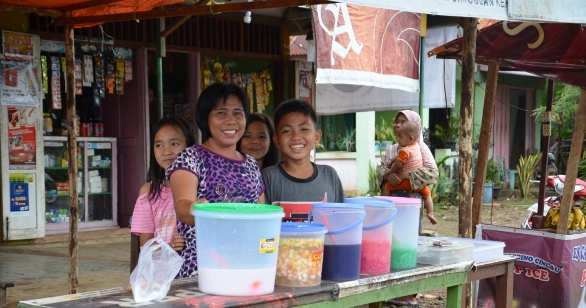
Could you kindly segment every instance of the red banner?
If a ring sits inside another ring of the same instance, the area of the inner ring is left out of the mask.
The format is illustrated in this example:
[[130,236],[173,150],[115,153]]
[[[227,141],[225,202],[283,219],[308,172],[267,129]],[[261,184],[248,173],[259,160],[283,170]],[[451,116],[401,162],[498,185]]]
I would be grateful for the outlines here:
[[317,52],[318,83],[329,83],[374,86],[385,88],[399,88],[406,91],[417,91],[419,87],[420,16],[415,13],[341,4],[329,4],[327,5],[317,5],[313,11]]

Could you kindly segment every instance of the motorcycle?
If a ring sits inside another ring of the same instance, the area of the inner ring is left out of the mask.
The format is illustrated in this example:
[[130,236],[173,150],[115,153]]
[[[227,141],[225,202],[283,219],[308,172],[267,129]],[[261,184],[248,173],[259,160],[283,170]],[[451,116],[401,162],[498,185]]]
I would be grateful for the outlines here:
[[[557,167],[555,165],[555,158],[552,153],[548,153],[548,162],[554,167],[555,175],[549,176],[546,179],[546,186],[555,192],[558,195],[545,198],[544,201],[544,209],[543,216],[545,217],[550,209],[553,207],[559,207],[561,203],[561,200],[564,188],[565,179],[565,175],[559,175]],[[580,179],[576,179],[573,198],[576,206],[581,206],[582,199],[586,199],[586,182]],[[521,227],[527,229],[532,229],[532,218],[538,211],[538,203],[535,203],[528,208],[529,213],[528,214],[521,224]]]

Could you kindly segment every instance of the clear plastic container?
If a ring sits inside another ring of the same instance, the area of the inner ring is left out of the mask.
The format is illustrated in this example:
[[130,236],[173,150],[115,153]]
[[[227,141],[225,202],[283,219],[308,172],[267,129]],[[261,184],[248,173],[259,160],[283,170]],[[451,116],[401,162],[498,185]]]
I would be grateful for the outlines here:
[[472,259],[474,244],[462,241],[442,240],[435,238],[430,238],[422,240],[418,246],[418,252],[417,263],[432,265],[439,265],[462,262],[468,261],[472,261]]
[[389,273],[391,269],[391,251],[392,241],[393,221],[398,213],[393,201],[387,200],[377,199],[370,197],[358,197],[356,198],[345,198],[344,203],[360,203],[364,205],[366,216],[363,225],[360,270],[360,274],[373,275],[380,275]]
[[325,237],[324,254],[322,274],[322,279],[327,280],[351,280],[360,278],[360,259],[362,236],[362,227],[366,214],[364,210],[364,205],[360,204],[338,203],[314,203],[311,215],[315,223],[324,224],[328,230]]
[[[484,240],[480,239],[474,239],[454,237],[435,237],[432,239],[436,239],[448,241],[457,241],[466,243],[470,243],[474,245],[472,260],[477,263],[485,262],[502,258],[504,255],[504,251],[505,243],[501,241]],[[420,237],[420,242],[422,240],[429,239],[428,237]]]
[[327,231],[326,225],[321,224],[294,222],[284,222],[281,226],[276,278],[275,284],[279,286],[296,287],[305,287],[316,286],[321,283],[321,275],[323,262],[324,242],[324,236]]
[[282,208],[272,205],[237,203],[208,203],[194,205],[192,213],[195,217],[197,239],[196,246],[197,250],[198,276],[199,288],[201,292],[210,294],[230,296],[250,296],[268,294],[274,291],[276,269],[281,222],[283,215]]
[[376,198],[393,201],[398,211],[397,217],[394,219],[392,235],[391,269],[404,269],[415,268],[417,264],[419,225],[420,209],[422,204],[422,200],[417,198],[391,197],[377,196]]

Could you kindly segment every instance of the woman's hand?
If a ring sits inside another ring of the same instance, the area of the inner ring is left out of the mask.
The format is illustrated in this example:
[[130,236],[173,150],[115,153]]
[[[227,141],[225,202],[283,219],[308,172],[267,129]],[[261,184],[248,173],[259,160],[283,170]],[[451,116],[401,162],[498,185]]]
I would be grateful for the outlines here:
[[393,173],[387,173],[385,174],[385,178],[392,186],[396,186],[398,185],[404,180],[409,178],[409,172],[407,171],[399,171],[401,172]]
[[174,250],[179,252],[180,251],[184,248],[184,237],[180,235],[175,235],[172,239],[170,243],[170,245]]
[[385,179],[393,186],[397,186],[401,181],[402,180],[398,177],[397,173],[388,173],[385,175]]

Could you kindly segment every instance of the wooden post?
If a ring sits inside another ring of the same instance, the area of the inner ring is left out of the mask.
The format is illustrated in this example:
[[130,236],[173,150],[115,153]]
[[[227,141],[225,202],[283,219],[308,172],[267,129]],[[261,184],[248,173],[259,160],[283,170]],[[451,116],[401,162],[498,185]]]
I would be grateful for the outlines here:
[[472,238],[471,217],[471,175],[472,153],[472,132],[473,110],[474,84],[474,77],[476,46],[477,18],[462,18],[464,31],[463,35],[462,66],[462,87],[461,92],[460,125],[461,133],[459,141],[459,176],[460,182],[459,215],[459,236],[465,238]]
[[78,221],[78,211],[77,166],[78,166],[76,133],[78,130],[76,118],[75,90],[74,67],[74,37],[73,26],[66,26],[65,34],[66,56],[66,74],[65,78],[67,93],[66,92],[67,122],[68,158],[69,188],[70,218],[69,223],[70,227],[69,258],[69,277],[70,293],[73,294],[77,293],[78,281],[78,241],[77,237]]
[[543,228],[544,216],[543,217],[544,209],[545,189],[547,176],[548,162],[548,154],[551,132],[551,113],[553,102],[554,85],[555,81],[549,78],[548,83],[548,89],[546,105],[546,109],[542,119],[541,146],[542,159],[541,166],[541,180],[539,184],[538,205],[538,211],[532,217],[532,229],[539,229]]
[[494,117],[494,109],[499,69],[500,65],[497,61],[490,61],[488,69],[488,74],[486,84],[486,88],[483,111],[479,144],[477,163],[476,167],[475,188],[473,192],[472,213],[472,235],[474,235],[476,231],[476,226],[480,223],[482,208],[484,187],[487,169],[488,156]]
[[584,137],[584,132],[586,128],[586,89],[581,89],[580,99],[573,130],[571,146],[566,170],[566,174],[559,216],[559,221],[556,232],[558,234],[567,234],[567,224],[573,201],[574,190],[578,169],[577,167],[579,163]]
[[[474,83],[474,75],[476,50],[477,18],[462,18],[464,31],[463,36],[462,82],[460,116],[460,125],[461,133],[459,141],[459,177],[460,181],[459,214],[459,236],[465,238],[472,238],[471,213],[471,175],[472,153],[472,138]],[[464,307],[471,307],[471,283],[468,283],[466,289]]]

